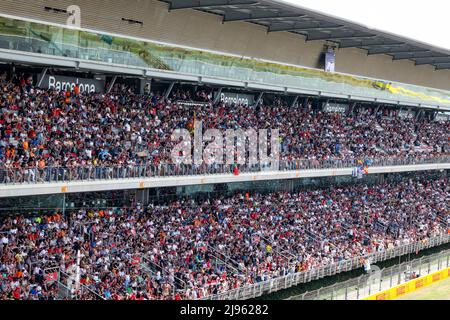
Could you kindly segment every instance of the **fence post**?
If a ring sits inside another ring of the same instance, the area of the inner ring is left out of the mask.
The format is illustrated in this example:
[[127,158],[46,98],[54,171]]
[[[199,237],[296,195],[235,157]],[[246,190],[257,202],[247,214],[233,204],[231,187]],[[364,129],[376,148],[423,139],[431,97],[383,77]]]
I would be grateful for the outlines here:
[[421,257],[419,263],[419,267],[418,274],[420,275],[421,274],[421,270],[423,262],[422,259],[423,261],[423,257]]
[[381,271],[380,277],[378,281],[379,281],[379,287],[378,291],[381,291],[382,289],[382,285],[383,279],[382,281],[383,277],[383,271]]
[[393,285],[392,284],[393,269],[391,267],[390,270],[390,287],[391,289]]

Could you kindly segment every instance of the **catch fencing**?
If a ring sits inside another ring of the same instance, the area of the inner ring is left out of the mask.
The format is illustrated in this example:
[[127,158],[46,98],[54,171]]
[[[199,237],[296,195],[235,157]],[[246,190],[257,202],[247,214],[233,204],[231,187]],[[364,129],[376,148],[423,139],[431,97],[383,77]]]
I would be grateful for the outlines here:
[[432,274],[440,270],[450,267],[450,249],[446,251],[410,261],[405,262],[380,270],[375,266],[367,273],[356,278],[334,284],[334,285],[308,292],[295,296],[289,298],[289,300],[356,300],[363,299],[378,292],[395,287],[417,278]]

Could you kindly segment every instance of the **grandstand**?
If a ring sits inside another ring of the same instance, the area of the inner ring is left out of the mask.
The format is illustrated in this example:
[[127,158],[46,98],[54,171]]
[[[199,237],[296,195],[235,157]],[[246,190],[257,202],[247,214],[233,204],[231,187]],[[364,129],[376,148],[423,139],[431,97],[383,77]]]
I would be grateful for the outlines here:
[[[450,51],[279,1],[230,0],[110,1],[107,9],[89,1],[41,0],[37,1],[7,0],[0,2],[0,298],[20,300],[212,300],[257,298],[398,258],[433,250],[443,251],[428,258],[428,274],[449,268],[446,247],[450,241],[449,180],[450,158]],[[391,283],[383,282],[353,294],[332,289],[332,299],[366,298],[412,279],[400,274],[395,281],[389,268]]]

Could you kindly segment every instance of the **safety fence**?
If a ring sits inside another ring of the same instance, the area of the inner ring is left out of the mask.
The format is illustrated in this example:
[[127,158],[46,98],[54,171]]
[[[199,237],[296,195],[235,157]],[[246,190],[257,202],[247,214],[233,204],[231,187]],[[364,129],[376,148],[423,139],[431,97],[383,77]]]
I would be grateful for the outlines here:
[[438,271],[428,275],[421,277],[417,279],[411,280],[403,284],[368,297],[362,300],[392,300],[403,296],[407,294],[423,288],[432,284],[443,280],[450,277],[450,268],[446,268],[446,269]]
[[430,238],[425,240],[400,246],[380,252],[372,253],[364,256],[360,256],[327,265],[322,267],[301,272],[291,273],[261,282],[235,289],[205,298],[208,300],[242,300],[255,298],[305,283],[320,279],[328,276],[332,276],[340,273],[350,271],[364,266],[367,260],[373,263],[379,262],[406,255],[410,253],[414,253],[450,242],[450,234],[444,234],[439,236]]
[[[186,176],[199,175],[233,174],[235,169],[235,165],[227,164],[198,165],[174,164],[161,164],[145,163],[147,164],[107,166],[109,167],[97,166],[57,167],[48,167],[38,168],[34,167],[22,168],[0,168],[0,184],[10,184],[62,182],[141,178]],[[358,165],[358,161],[354,159],[348,160],[303,160],[281,161],[251,164],[237,164],[238,173],[246,173],[270,171],[289,171],[308,170],[353,168]],[[418,158],[414,157],[400,158],[392,158],[364,159],[365,162],[375,167],[450,163],[450,156],[442,156],[440,157],[429,157]]]
[[[358,277],[342,282],[335,283],[334,285],[303,293],[303,294],[290,297],[289,300],[358,300],[384,290],[388,292],[395,286],[401,287],[406,282],[438,271],[450,267],[450,249],[446,251],[405,262],[380,270],[376,265],[372,265],[370,270]],[[383,297],[393,297],[393,294],[387,294]]]

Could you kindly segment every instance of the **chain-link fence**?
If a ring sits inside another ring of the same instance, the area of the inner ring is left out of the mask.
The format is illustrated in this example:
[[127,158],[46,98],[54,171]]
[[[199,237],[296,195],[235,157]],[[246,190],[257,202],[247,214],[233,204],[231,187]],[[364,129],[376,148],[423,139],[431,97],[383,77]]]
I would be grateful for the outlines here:
[[289,300],[358,300],[381,291],[386,290],[416,278],[450,267],[450,250],[447,251],[406,262],[380,270],[376,266],[372,266],[370,271],[360,277],[348,280],[344,282],[337,283],[331,286],[308,292],[289,298]]

